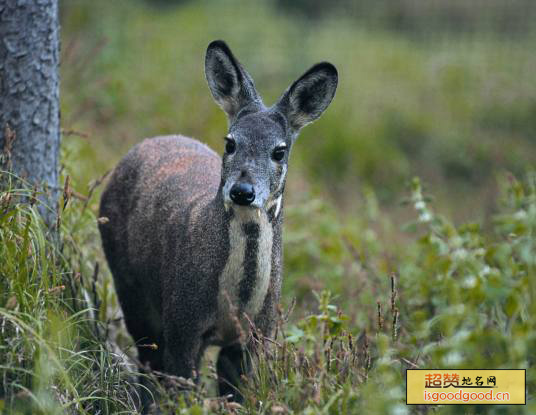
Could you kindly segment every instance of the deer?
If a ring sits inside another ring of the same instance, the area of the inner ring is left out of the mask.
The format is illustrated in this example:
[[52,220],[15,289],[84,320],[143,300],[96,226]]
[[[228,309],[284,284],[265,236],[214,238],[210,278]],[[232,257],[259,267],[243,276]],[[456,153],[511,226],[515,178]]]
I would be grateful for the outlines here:
[[265,337],[273,336],[281,290],[283,257],[282,236],[284,194],[290,151],[301,129],[321,116],[333,99],[338,83],[338,72],[331,63],[323,62],[314,65],[290,85],[274,105],[265,106],[251,77],[224,41],[216,40],[208,45],[205,57],[205,76],[214,100],[226,113],[228,120],[224,154],[220,156],[206,145],[194,139],[179,135],[160,136],[146,139],[134,146],[116,166],[101,197],[99,215],[108,219],[98,222],[104,253],[110,268],[127,329],[137,345],[139,361],[153,370],[194,380],[198,378],[200,361],[207,346],[220,346],[216,365],[219,393],[237,401],[242,399],[239,389],[241,377],[249,374],[248,357],[253,346],[252,336],[244,336],[251,324]]

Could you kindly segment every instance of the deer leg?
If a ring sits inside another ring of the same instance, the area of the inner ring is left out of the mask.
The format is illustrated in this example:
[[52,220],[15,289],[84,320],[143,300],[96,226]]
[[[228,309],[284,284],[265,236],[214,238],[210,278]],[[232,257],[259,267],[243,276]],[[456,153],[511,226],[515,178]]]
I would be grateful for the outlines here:
[[165,372],[177,376],[197,380],[198,374],[199,363],[204,350],[204,346],[201,332],[184,331],[177,329],[172,329],[165,332],[166,344],[164,354],[164,362]]
[[219,393],[223,396],[233,395],[232,400],[239,402],[243,402],[243,397],[238,388],[240,384],[242,375],[247,375],[250,370],[250,356],[245,346],[239,344],[235,344],[221,348],[217,362],[217,366]]

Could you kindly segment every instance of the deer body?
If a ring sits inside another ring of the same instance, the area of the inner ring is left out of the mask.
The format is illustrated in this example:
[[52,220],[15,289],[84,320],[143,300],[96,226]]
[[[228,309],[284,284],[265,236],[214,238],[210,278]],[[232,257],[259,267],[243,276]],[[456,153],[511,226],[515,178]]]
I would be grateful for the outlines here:
[[[217,364],[221,394],[235,393],[241,375],[247,372],[243,351],[248,345],[248,319],[267,337],[272,333],[281,287],[283,196],[290,148],[300,128],[320,115],[334,96],[337,80],[335,68],[327,63],[316,65],[294,83],[274,106],[266,108],[257,93],[250,77],[223,42],[217,41],[208,46],[205,66],[208,83],[215,100],[227,113],[230,125],[223,159],[201,142],[182,136],[167,136],[148,139],[135,146],[117,166],[102,197],[100,215],[108,217],[109,222],[100,226],[104,250],[112,273],[128,330],[138,344],[139,358],[153,369],[176,375],[195,378],[203,352],[208,345],[222,346]],[[156,350],[141,345],[157,343]]]

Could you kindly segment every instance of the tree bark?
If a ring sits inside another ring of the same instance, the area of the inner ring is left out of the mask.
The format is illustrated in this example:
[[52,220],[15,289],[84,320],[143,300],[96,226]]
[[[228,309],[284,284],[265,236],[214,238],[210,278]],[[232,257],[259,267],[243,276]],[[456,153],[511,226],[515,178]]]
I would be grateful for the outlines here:
[[14,173],[24,178],[44,192],[40,197],[44,205],[41,211],[46,222],[51,225],[55,220],[59,190],[58,185],[58,171],[60,140],[59,109],[59,25],[57,0],[0,0],[0,152],[3,152],[4,170],[8,159]]

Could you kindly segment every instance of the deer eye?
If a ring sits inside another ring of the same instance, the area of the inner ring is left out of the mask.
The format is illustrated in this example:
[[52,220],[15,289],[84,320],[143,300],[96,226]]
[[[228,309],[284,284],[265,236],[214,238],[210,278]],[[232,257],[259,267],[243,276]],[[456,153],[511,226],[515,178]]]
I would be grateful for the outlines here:
[[281,146],[276,148],[275,148],[272,154],[272,156],[273,160],[278,161],[278,162],[282,160],[283,160],[286,150],[286,146]]
[[232,154],[235,152],[236,148],[236,143],[233,139],[229,138],[226,138],[226,141],[225,150],[227,154]]

